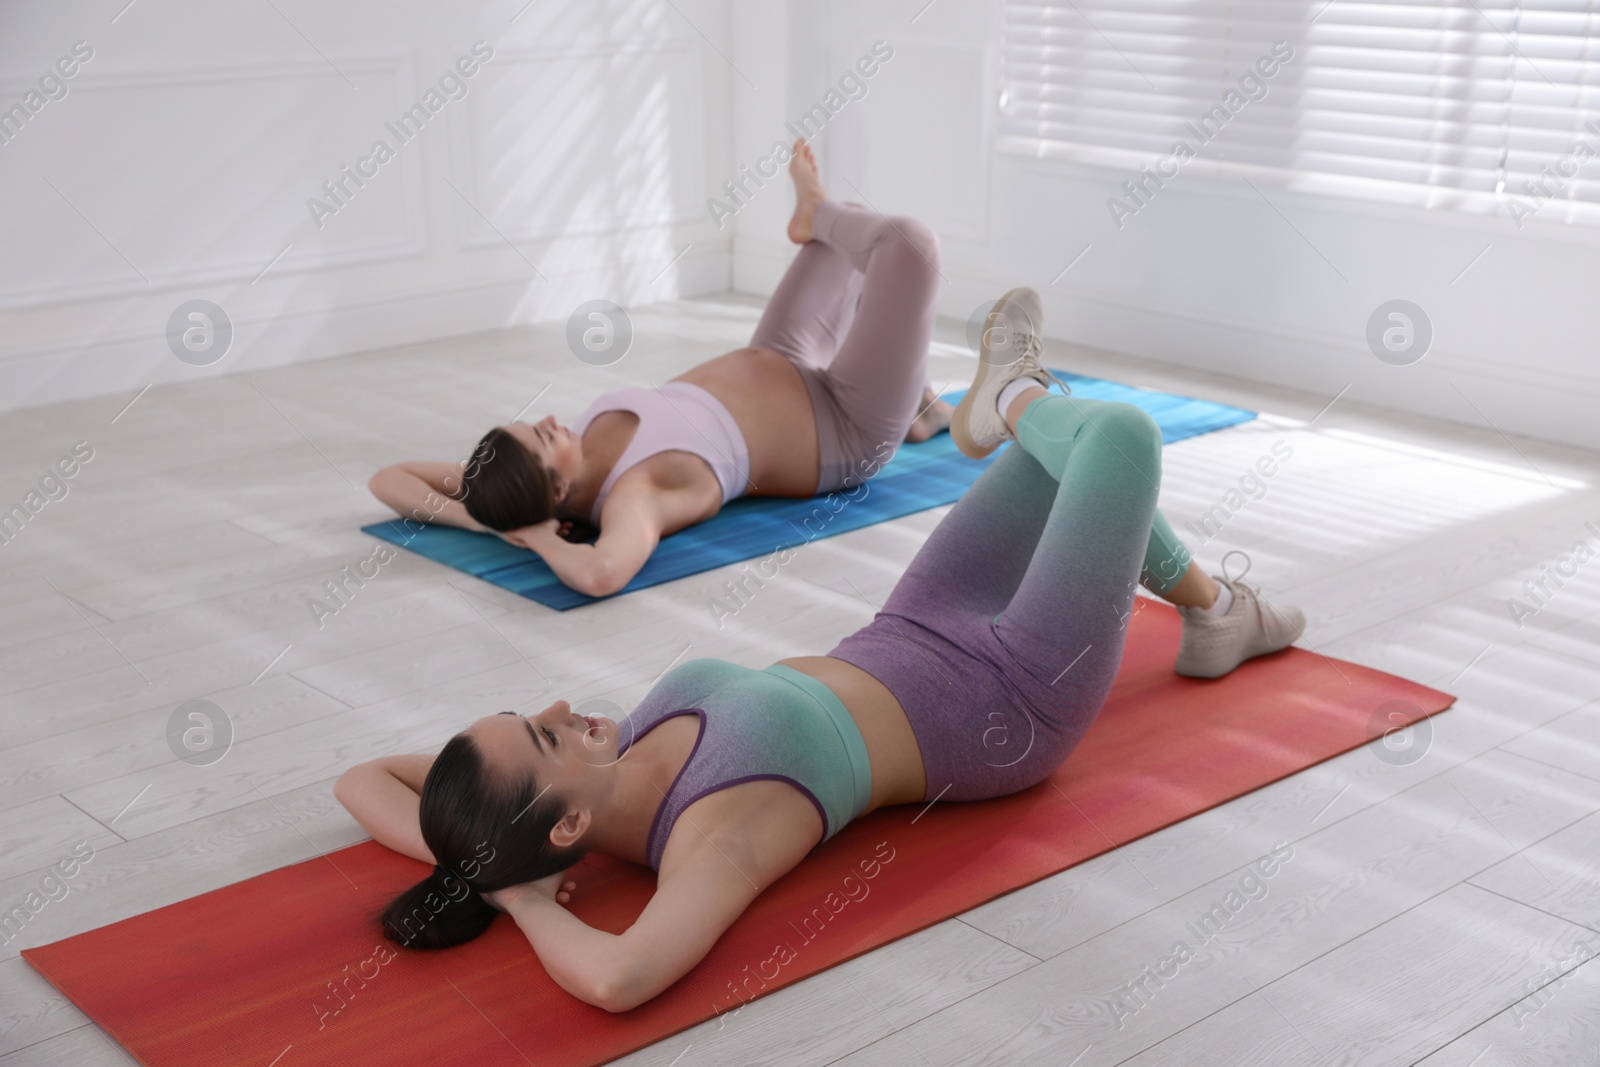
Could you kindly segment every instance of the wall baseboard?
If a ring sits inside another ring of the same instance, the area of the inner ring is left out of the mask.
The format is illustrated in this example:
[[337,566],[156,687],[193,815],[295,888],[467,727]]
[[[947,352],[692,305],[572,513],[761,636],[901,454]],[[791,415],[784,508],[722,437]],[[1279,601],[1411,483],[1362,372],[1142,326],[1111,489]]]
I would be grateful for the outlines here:
[[1452,355],[1447,351],[1432,351],[1415,365],[1400,367],[1383,364],[1369,352],[1308,334],[1299,335],[1207,320],[1158,307],[1124,305],[1101,300],[1045,296],[1046,320],[1073,324],[1066,340],[1104,350],[1264,382],[1326,397],[1331,402],[1344,391],[1342,400],[1442,419],[1478,428],[1600,450],[1600,424],[1592,416],[1600,394],[1596,381],[1579,375],[1542,374],[1535,378],[1513,364]]
[[238,321],[230,353],[213,367],[197,368],[180,363],[167,349],[164,335],[139,333],[100,338],[76,346],[21,353],[0,361],[0,412],[70,400],[126,393],[131,396],[148,385],[196,380],[477,333],[503,327],[562,320],[581,302],[603,294],[626,305],[653,303],[727,291],[731,256],[726,243],[691,252],[672,266],[672,273],[652,283],[645,281],[662,270],[659,262],[619,262],[552,276],[549,284],[531,285],[527,277],[498,278],[456,288],[389,294],[380,299]]

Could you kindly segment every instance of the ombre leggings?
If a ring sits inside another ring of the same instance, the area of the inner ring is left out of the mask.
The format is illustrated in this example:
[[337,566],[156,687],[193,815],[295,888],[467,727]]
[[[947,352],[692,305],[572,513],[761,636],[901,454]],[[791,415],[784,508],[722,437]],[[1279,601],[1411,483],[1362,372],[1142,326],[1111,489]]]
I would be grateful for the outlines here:
[[1105,701],[1120,663],[1137,582],[1166,593],[1182,578],[1191,557],[1156,507],[1161,468],[1162,432],[1147,412],[1125,403],[1052,395],[1033,400],[1017,424],[1017,442],[1000,455],[930,534],[874,620],[828,653],[871,673],[897,697],[917,738],[927,776],[926,799],[975,800],[1017,792],[1048,777],[1076,746]]

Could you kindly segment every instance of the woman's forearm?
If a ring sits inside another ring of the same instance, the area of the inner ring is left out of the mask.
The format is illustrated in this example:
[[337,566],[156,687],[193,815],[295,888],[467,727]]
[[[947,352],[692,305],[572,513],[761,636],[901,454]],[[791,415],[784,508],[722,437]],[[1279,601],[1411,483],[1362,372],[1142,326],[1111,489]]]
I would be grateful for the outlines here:
[[591,596],[607,596],[619,590],[633,575],[618,576],[605,557],[591,544],[577,544],[565,541],[555,532],[543,532],[527,546],[537,552],[562,582],[569,587]]
[[435,493],[425,509],[423,521],[448,525],[477,532],[494,533],[494,531],[475,520],[461,502],[445,498]]
[[527,892],[508,904],[507,910],[526,937],[552,979],[571,995],[609,1011],[621,1011],[633,1006],[628,1000],[628,970],[621,957],[623,946],[621,937],[589,926],[550,897],[538,892]]
[[381,470],[369,480],[369,488],[378,499],[402,516],[422,522],[437,523],[480,532],[492,532],[472,517],[463,504],[438,492],[426,481],[417,475],[398,467]]
[[409,786],[377,763],[363,763],[350,768],[337,780],[333,788],[334,795],[374,840],[392,849],[431,865],[437,862],[422,838],[419,820],[420,798]]

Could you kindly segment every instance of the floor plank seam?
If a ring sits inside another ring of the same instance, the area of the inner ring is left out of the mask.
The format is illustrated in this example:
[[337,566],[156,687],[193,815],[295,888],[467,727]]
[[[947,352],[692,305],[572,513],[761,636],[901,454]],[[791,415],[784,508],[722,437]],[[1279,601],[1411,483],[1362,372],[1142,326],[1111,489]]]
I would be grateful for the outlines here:
[[[343,699],[325,690],[302,677],[292,670],[283,675],[342,705],[343,711],[353,711],[371,705],[354,705]],[[336,712],[333,714],[341,714],[344,712]]]
[[1506,750],[1503,743],[1495,748],[1508,756],[1568,774],[1571,774],[1589,781],[1600,782],[1600,767],[1592,773],[1560,766],[1534,756],[1514,751]]
[[[825,1062],[819,1067],[829,1067],[898,1035],[916,1024],[952,1008],[970,999],[1034,969],[1039,964],[1034,964],[995,984],[971,992],[890,1030],[889,1032],[878,1037]],[[908,1037],[905,1042],[915,1051],[925,1064],[929,1061]]]
[[1556,647],[1542,645],[1543,639],[1556,635],[1568,627],[1581,622],[1586,622],[1600,614],[1600,609],[1571,620],[1535,637],[1508,647],[1508,649],[1531,647],[1536,648],[1543,652],[1579,663],[1592,668],[1595,663],[1576,654]]
[[[458,681],[461,679],[449,679],[444,682],[437,682],[389,694],[380,700],[358,705],[353,704],[304,679],[295,671],[286,671],[282,676],[289,677],[315,691],[342,705],[345,710],[356,710],[437,687],[450,681]],[[156,704],[138,709],[91,724],[92,727],[98,727],[108,723],[114,723],[138,714],[144,714],[159,708],[163,704]],[[199,695],[205,698],[235,689],[246,688],[254,682],[222,686],[209,690]],[[0,694],[0,699],[21,696],[34,689],[41,688],[57,683],[53,681],[42,683],[9,693]],[[13,747],[21,747],[60,736],[60,733],[33,738],[16,746],[0,745],[0,752],[8,751]],[[475,622],[461,623],[462,627],[479,625],[489,620],[481,618]],[[139,661],[140,662],[150,662],[156,659],[166,658],[170,653]],[[368,654],[365,652],[353,652],[351,656]],[[327,662],[336,663],[347,656]],[[324,666],[327,664],[315,664],[314,667]],[[521,652],[513,645],[513,651]],[[448,630],[440,633],[448,633]],[[302,670],[310,668],[298,668]]]
[[[1038,957],[996,938],[999,942],[1007,947],[1021,951],[1036,962],[1011,975],[999,982],[973,991],[914,1018],[899,1026],[894,1027],[887,1033],[853,1049],[846,1051],[839,1056],[825,1062],[821,1067],[829,1067],[829,1065],[837,1063],[894,1036],[924,1020],[938,1014],[985,992],[990,989],[995,987],[1032,970],[1043,962]],[[907,1043],[926,1062],[926,1058],[907,1037]],[[873,1010],[878,1013],[880,1019],[885,1017],[874,1006]],[[977,930],[982,934],[986,934],[985,931]],[[956,921],[963,921],[958,916]],[[822,976],[814,976],[812,980]]]
[[[43,689],[60,683],[58,678],[0,694],[0,699],[8,700],[24,696],[36,689]],[[110,666],[102,670],[121,670],[129,666],[125,664],[121,666]],[[154,684],[146,680],[146,689]],[[141,708],[140,711],[148,711],[150,708]],[[0,751],[6,750],[4,746],[0,746]],[[136,668],[129,667],[129,669],[135,669],[135,673],[138,673]],[[121,718],[126,716],[116,716],[112,718]],[[118,699],[128,699],[126,696]],[[127,714],[134,714],[138,712],[131,712]]]
[[[1456,598],[1493,585],[1497,582],[1504,581],[1507,575],[1499,575],[1487,581],[1461,589],[1442,593],[1433,600],[1412,605],[1391,615],[1376,619],[1359,627],[1343,632],[1328,642],[1329,647],[1333,647],[1374,629],[1390,626],[1409,617],[1434,610],[1441,604]],[[1537,644],[1544,635],[1501,647],[1505,650],[1511,650]],[[1423,684],[1435,687],[1446,672],[1442,672],[1435,677],[1423,680]],[[1465,674],[1465,670],[1460,670],[1455,677]],[[1555,633],[1557,628],[1547,633]],[[1351,662],[1361,662],[1352,658]]]
[[[1521,641],[1500,646],[1499,651],[1511,651],[1532,647],[1551,654],[1573,659],[1588,666],[1594,666],[1593,662],[1556,648],[1542,645],[1543,640],[1560,632],[1568,627],[1587,620],[1600,613],[1597,609]],[[1407,616],[1437,606],[1438,600],[1431,604],[1414,607],[1389,618],[1383,619],[1347,632],[1330,642],[1330,647],[1376,627],[1387,625]],[[1443,600],[1489,586],[1505,579],[1503,575],[1489,581],[1441,598]],[[1447,672],[1442,672],[1431,678],[1422,680],[1422,684],[1435,688]],[[1450,684],[1466,672],[1464,668],[1450,679]]]
[[[1480,1020],[1460,1033],[1449,1038],[1412,1063],[1419,1063],[1436,1054],[1445,1048],[1462,1040],[1475,1031],[1485,1026],[1518,1004],[1534,996],[1546,988],[1594,960],[1596,956],[1591,956],[1545,982]],[[1468,1067],[1473,1067],[1477,1062],[1476,1057]],[[1486,1046],[1483,1052],[1487,1052],[1490,1046]],[[1484,1053],[1480,1051],[1479,1058]]]
[[[1290,976],[1297,971],[1342,948],[1346,945],[1380,926],[1399,918],[1408,912],[1426,903],[1434,897],[1429,897],[1415,904],[1399,913],[1381,921],[1374,926],[1358,932],[1336,945],[1330,947],[1318,955],[1304,961],[1300,964],[1278,976],[1264,985],[1254,988],[1251,993],[1244,994],[1218,1007],[1212,1011],[1181,1028],[1163,1037],[1159,1040],[1135,1052],[1132,1056],[1126,1057],[1120,1063],[1137,1056],[1202,1022],[1206,1019],[1236,1004]],[[1455,888],[1462,883],[1458,882],[1433,895],[1438,896]],[[1113,926],[1107,933],[1118,928]],[[1056,959],[1053,955],[1050,959]],[[1157,909],[1149,909],[1153,911]]]
[[[1597,701],[1600,697],[1594,697],[1557,714],[1550,719],[1533,725],[1517,734],[1498,742],[1492,743],[1481,749],[1466,756],[1455,763],[1441,769],[1394,794],[1394,798],[1400,796],[1423,784],[1434,781],[1441,775],[1466,766],[1491,753],[1500,752],[1503,746],[1542,729],[1566,716],[1582,710]],[[1323,762],[1326,764],[1360,750],[1353,749]],[[1342,816],[1328,826],[1335,825],[1348,816]],[[1511,752],[1505,752],[1506,755],[1518,755]],[[1566,768],[1553,768],[1560,771]],[[1436,715],[1429,719],[1437,719]],[[1381,800],[1373,803],[1383,803]]]
[[[1498,751],[1497,747],[1492,745],[1455,764],[1442,768],[1425,778],[1420,779],[1405,788],[1388,796],[1374,801],[1362,807],[1356,808],[1332,821],[1317,828],[1302,836],[1293,839],[1290,844],[1299,845],[1353,817],[1364,814],[1379,805],[1402,797],[1416,789],[1434,782],[1443,775],[1460,769],[1489,753]],[[1175,896],[1170,897],[1166,900],[1151,906],[1142,911],[1132,915],[1117,924],[1102,931],[1089,940],[1093,940],[1117,930],[1129,924],[1152,914],[1160,909],[1193,892],[1215,882],[1222,881],[1249,867],[1249,862],[1223,873],[1205,882],[1182,891]],[[1088,942],[1084,941],[1068,946],[1045,958],[1048,962]],[[1466,878],[1474,877],[1489,867],[1485,867]],[[1575,822],[1587,817],[1587,813],[1574,820]],[[1503,857],[1494,863],[1498,863],[1509,857]],[[1139,871],[1129,859],[1129,865],[1134,866],[1134,870]],[[1560,832],[1559,829],[1551,833]],[[1349,755],[1348,752],[1340,755]],[[1545,837],[1552,836],[1548,833]],[[1102,856],[1109,853],[1101,853]],[[1531,844],[1540,843],[1536,841]],[[1564,825],[1561,829],[1566,829]],[[1489,866],[1494,866],[1492,862]],[[1336,759],[1341,757],[1332,757]],[[1066,868],[1070,870],[1074,868]]]
[[119,838],[119,843],[125,844],[129,842],[129,838],[116,831],[109,825],[102,822],[73,801],[64,793],[51,794],[58,797],[86,816],[108,832]]
[[[1381,921],[1374,926],[1353,935],[1337,945],[1332,946],[1316,956],[1306,960],[1294,968],[1284,973],[1265,985],[1228,1003],[1221,1006],[1214,1011],[1181,1029],[1187,1029],[1202,1022],[1211,1015],[1215,1014],[1219,1011],[1225,1010],[1234,1004],[1246,999],[1261,989],[1265,989],[1291,975],[1297,971],[1338,950],[1351,941],[1372,932],[1377,927],[1396,920],[1400,918],[1404,915],[1428,903],[1434,899],[1457,888],[1462,885],[1467,884],[1471,885],[1473,889],[1489,892],[1494,892],[1489,890],[1470,881],[1474,878],[1495,866],[1519,854],[1523,850],[1517,850],[1510,856],[1505,856],[1500,858],[1467,876],[1422,900],[1418,901],[1403,911]],[[1165,902],[1164,904],[1156,905],[1136,915],[1132,916],[1115,926],[1109,928],[1101,933],[1096,935],[1096,938],[1105,936],[1136,920],[1152,913],[1162,907],[1166,906]],[[1589,812],[1578,816],[1571,821],[1559,827],[1535,841],[1524,847],[1524,849],[1530,848],[1557,833],[1561,832],[1577,822],[1594,814],[1595,811],[1600,811],[1600,806]],[[1294,843],[1298,844],[1319,833],[1334,826],[1348,818],[1366,811],[1384,801],[1378,801],[1372,805],[1368,805],[1366,808],[1358,809],[1318,830],[1304,838],[1296,839]],[[1513,902],[1548,915],[1554,919],[1587,929],[1587,926],[1559,916],[1555,916],[1541,909],[1522,901],[1515,901]],[[1140,1055],[1159,1044],[1182,1032],[1182,1030],[1178,1030],[1149,1046],[1147,1046],[1130,1056],[1119,1062],[1126,1062],[1126,1060]],[[1433,781],[1438,775],[1436,774],[1413,785],[1389,798],[1384,798],[1387,800],[1396,798],[1418,787]],[[1065,949],[1047,958],[1053,960],[1087,942],[1081,942]],[[1456,769],[1456,767],[1452,767],[1440,772],[1441,774],[1447,771]],[[1216,879],[1212,879],[1213,882],[1228,876],[1223,875]],[[1502,1008],[1497,1010],[1496,1014],[1506,1009]],[[1503,897],[1503,894],[1495,893],[1494,895]],[[1195,886],[1196,890],[1204,886]],[[1492,747],[1491,749],[1485,751],[1493,751]],[[1179,898],[1171,898],[1174,900]],[[1474,759],[1479,758],[1475,756]]]
[[1038,963],[1045,962],[1042,958],[1028,951],[1020,946],[1016,945],[997,935],[974,925],[966,920],[965,916],[975,909],[969,909],[969,911],[953,916],[956,921],[979,934],[1015,951],[1019,952]]
[[0,1056],[0,1064],[4,1064],[8,1060],[28,1050],[59,1040],[90,1026],[98,1026],[78,1009],[76,1005],[67,1000],[68,1006],[82,1017],[83,1022],[59,1033],[23,1045]]
[[[1513,845],[1513,851],[1511,855],[1492,862],[1486,866],[1466,876],[1463,880],[1468,882],[1508,859],[1521,855],[1528,850],[1539,845],[1583,821],[1594,816],[1600,809],[1600,805],[1586,811],[1559,825],[1530,842],[1520,848]],[[1491,828],[1498,829],[1487,817],[1483,816],[1484,820],[1489,822]],[[1562,768],[1552,768],[1565,773],[1573,773]],[[1516,753],[1504,753],[1509,756],[1516,756]],[[1502,835],[1502,839],[1510,844],[1509,840]],[[1484,888],[1479,886],[1474,883],[1474,888]]]
[[[136,716],[150,713],[166,706],[166,701],[146,707],[141,707],[128,712],[58,733],[42,735],[12,746],[0,745],[0,754],[28,746],[58,739],[82,730],[101,730]],[[340,703],[343,707],[328,714],[334,715],[357,708],[297,678],[295,680],[312,688],[322,695]],[[227,686],[220,688],[207,690],[197,694],[197,698],[208,699],[241,687],[237,686]],[[289,729],[304,723],[296,723],[279,729]],[[253,736],[261,737],[269,734],[258,734]],[[4,809],[0,809],[0,814],[4,814]],[[275,733],[280,731],[274,730],[268,733]],[[318,721],[314,719],[305,722]]]
[[1478,884],[1472,880],[1491,868],[1485,868],[1463,880],[1475,889],[1491,894],[1507,901],[1538,912],[1560,922],[1600,935],[1600,925],[1593,925],[1579,921],[1569,917],[1556,914],[1536,904],[1509,896],[1493,888]]
[[[148,834],[130,838],[124,837],[113,830],[107,830],[120,838],[118,842],[97,850],[96,854],[104,853],[114,856],[117,848],[146,841],[161,834],[238,812],[252,804],[265,803],[276,814],[285,814],[270,802],[274,799],[284,797],[297,792],[326,784],[330,793],[333,783],[337,781],[337,776],[315,782],[291,787],[272,794],[260,794],[267,799],[252,798],[236,806],[206,813],[184,821],[164,826]],[[243,872],[231,885],[267,874],[317,858],[326,858],[327,853],[318,850],[314,855],[306,856],[264,870]],[[200,894],[192,894],[188,897],[181,897],[153,905],[144,911],[152,911],[178,903]],[[369,836],[359,841],[352,842],[347,845],[340,845],[331,851],[336,851],[358,844],[370,842],[372,840]],[[292,819],[285,822],[285,828],[294,829],[294,823]],[[24,871],[14,877],[21,877],[34,872]],[[311,846],[315,851],[318,847],[312,842]],[[352,824],[359,826],[351,818]],[[303,834],[301,840],[307,840]],[[73,933],[64,936],[75,936]]]
[[[247,736],[236,736],[234,740],[235,745],[242,742],[263,739],[285,731],[314,724],[322,724],[335,717],[354,709],[347,707],[331,711],[327,714],[298,722],[292,723],[259,733],[254,733]],[[136,776],[156,770],[165,765],[166,757],[159,762],[144,766],[130,768],[122,773],[119,777],[132,775]],[[4,820],[9,813],[49,797],[40,797],[33,800],[27,801],[0,809],[0,821]],[[203,819],[235,808],[220,808],[195,817],[162,829],[167,829]],[[58,795],[69,803],[73,803],[64,793],[51,795]],[[135,839],[118,834],[124,843]],[[85,810],[74,803],[74,807],[81,811]],[[290,789],[283,792],[290,792],[294,790]],[[90,813],[83,811],[86,816]],[[280,794],[270,794],[275,796]]]
[[[1373,555],[1360,557],[1347,566],[1338,569],[1322,572],[1304,582],[1286,586],[1283,592],[1291,592],[1314,582],[1327,580],[1344,575],[1351,575],[1366,570],[1371,570],[1372,566],[1397,555],[1416,550],[1418,546],[1415,541],[1406,541]],[[1583,497],[1595,495],[1593,490],[1575,491],[1576,496],[1568,496],[1562,503],[1570,504]]]
[[[1354,941],[1371,933],[1379,927],[1395,921],[1469,882],[1465,877],[1366,929],[1359,931],[1343,941],[1304,961],[1274,978],[1212,1011],[1117,1062],[1116,1067],[1138,1057],[1200,1024],[1212,1017],[1276,985],[1299,971],[1340,950]],[[1505,1009],[1499,1008],[1475,1025],[1479,1025]]]

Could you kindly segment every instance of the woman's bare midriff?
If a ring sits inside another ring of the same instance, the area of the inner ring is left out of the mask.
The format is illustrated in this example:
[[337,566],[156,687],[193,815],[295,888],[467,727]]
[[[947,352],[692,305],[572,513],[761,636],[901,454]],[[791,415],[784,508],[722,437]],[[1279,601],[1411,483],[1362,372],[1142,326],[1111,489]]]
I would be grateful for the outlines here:
[[782,660],[780,664],[821,681],[840,699],[860,730],[867,747],[872,778],[871,796],[866,812],[888,805],[920,802],[926,791],[926,776],[918,742],[902,707],[889,689],[867,672],[846,661],[827,656],[803,656]]
[[700,386],[723,403],[738,425],[750,456],[750,479],[759,495],[804,497],[816,494],[819,456],[815,416],[806,384],[790,361],[778,353],[757,347],[732,351],[701,364],[674,379]]

